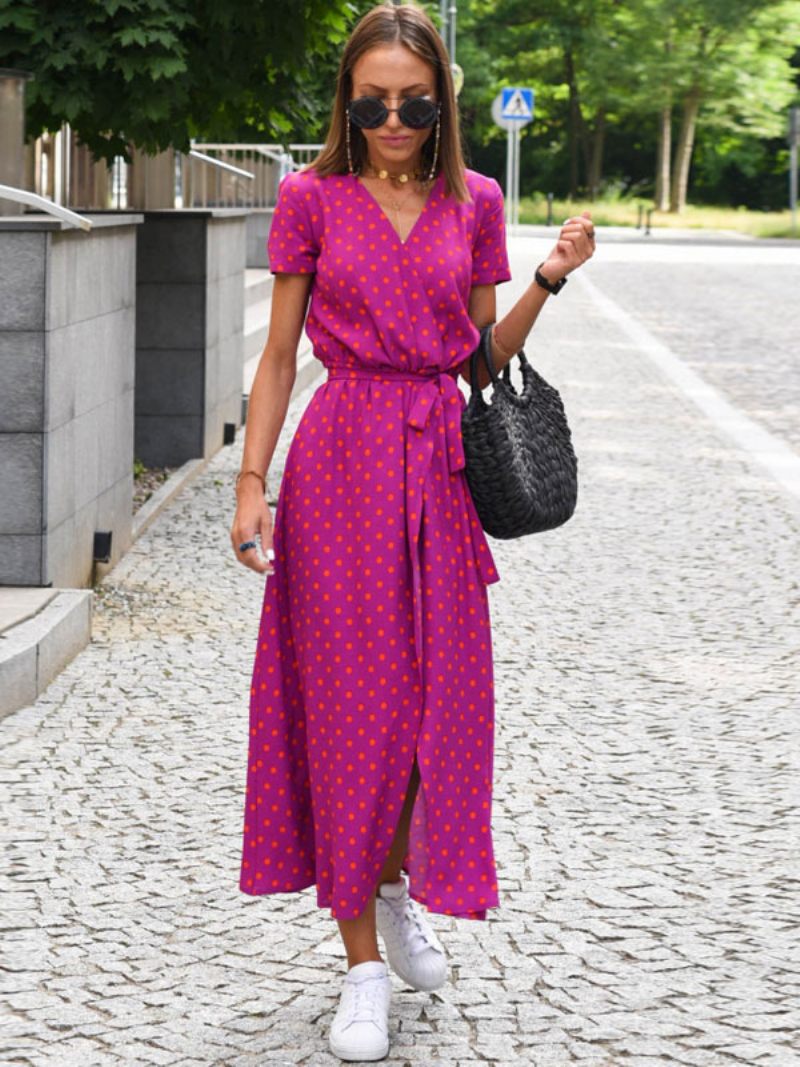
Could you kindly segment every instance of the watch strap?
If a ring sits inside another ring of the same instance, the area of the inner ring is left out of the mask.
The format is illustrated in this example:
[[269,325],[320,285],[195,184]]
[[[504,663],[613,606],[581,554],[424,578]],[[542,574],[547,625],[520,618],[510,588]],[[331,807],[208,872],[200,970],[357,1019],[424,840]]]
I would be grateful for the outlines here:
[[567,277],[565,276],[554,283],[550,282],[541,272],[540,268],[544,265],[544,261],[536,268],[535,275],[535,279],[536,283],[555,296],[567,282]]

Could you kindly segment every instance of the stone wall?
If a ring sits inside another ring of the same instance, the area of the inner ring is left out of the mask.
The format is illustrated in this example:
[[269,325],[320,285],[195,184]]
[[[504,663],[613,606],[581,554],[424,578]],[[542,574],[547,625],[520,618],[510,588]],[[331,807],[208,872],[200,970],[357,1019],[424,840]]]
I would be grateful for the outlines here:
[[245,274],[247,209],[189,209],[145,212],[138,236],[136,338],[136,409],[135,454],[148,465],[179,465],[194,457],[208,457],[223,445],[224,423],[241,426]]
[[95,530],[112,531],[112,562],[120,558],[130,543],[133,482],[132,459],[134,426],[136,230],[142,215],[89,215],[95,225],[91,233],[66,227],[58,220],[37,216],[0,219],[0,585],[82,587],[91,583]]

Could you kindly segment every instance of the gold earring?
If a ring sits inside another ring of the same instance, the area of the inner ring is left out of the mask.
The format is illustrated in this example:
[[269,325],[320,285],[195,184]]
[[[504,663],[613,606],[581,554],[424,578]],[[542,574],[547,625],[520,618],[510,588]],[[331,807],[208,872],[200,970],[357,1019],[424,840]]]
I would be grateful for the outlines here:
[[428,181],[432,181],[435,176],[440,134],[440,119],[437,115],[435,139],[435,145],[432,164],[427,179]]
[[352,161],[350,139],[350,124],[349,115],[346,111],[345,119],[346,123],[346,147],[348,163],[349,175],[354,176],[353,164]]

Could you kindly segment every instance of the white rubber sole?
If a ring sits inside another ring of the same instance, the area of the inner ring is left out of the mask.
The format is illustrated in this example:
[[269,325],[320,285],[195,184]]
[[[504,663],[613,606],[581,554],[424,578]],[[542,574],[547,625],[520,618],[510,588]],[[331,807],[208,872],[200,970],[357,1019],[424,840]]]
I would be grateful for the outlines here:
[[370,1062],[383,1059],[388,1055],[390,1048],[390,1042],[387,1038],[385,1045],[381,1050],[376,1049],[374,1052],[361,1052],[355,1053],[344,1045],[339,1045],[333,1037],[329,1037],[329,1046],[332,1053],[342,1060],[349,1062]]

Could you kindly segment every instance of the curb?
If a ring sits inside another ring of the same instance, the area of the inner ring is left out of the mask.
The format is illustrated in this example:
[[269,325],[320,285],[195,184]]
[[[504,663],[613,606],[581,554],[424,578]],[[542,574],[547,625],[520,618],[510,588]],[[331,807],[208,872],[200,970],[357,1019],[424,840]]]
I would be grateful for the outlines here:
[[[64,668],[91,641],[93,608],[95,593],[93,588],[80,589],[52,589],[53,594],[42,608],[0,633],[0,722],[8,715],[34,702]],[[208,465],[210,457],[189,460],[171,475],[135,514],[132,525],[131,544],[135,542],[183,489],[195,479]],[[125,556],[112,567],[107,567],[99,582],[125,562]]]
[[94,592],[90,589],[56,589],[52,598],[35,614],[0,634],[0,721],[7,715],[32,703],[70,661],[83,649],[90,639]]
[[[161,512],[172,502],[174,498],[204,470],[212,457],[205,458],[201,457],[189,460],[170,475],[167,479],[137,511],[133,518],[131,543],[135,542],[147,529]],[[109,568],[101,579],[116,568]]]

